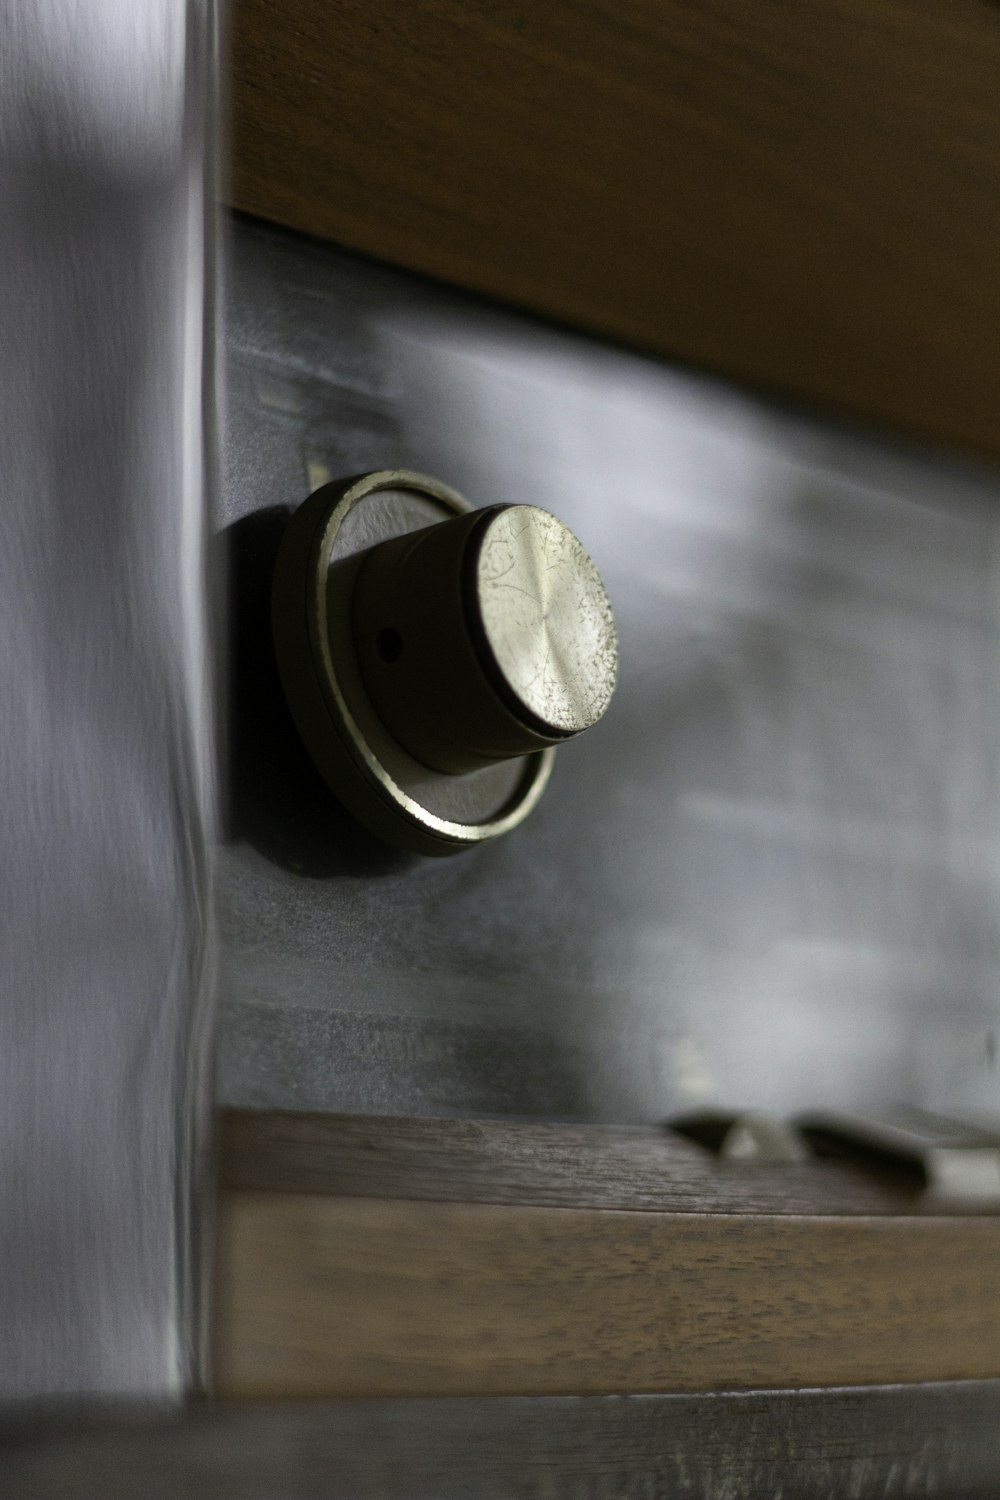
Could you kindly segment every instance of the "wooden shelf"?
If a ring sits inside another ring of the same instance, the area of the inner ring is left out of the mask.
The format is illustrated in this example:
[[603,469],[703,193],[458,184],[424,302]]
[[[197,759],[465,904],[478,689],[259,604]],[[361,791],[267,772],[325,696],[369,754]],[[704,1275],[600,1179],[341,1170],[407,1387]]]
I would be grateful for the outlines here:
[[698,7],[671,0],[557,0],[545,6],[522,0],[422,0],[387,7],[378,0],[235,0],[230,9],[231,201],[236,207],[554,318],[823,407],[947,444],[1000,456],[1000,110],[1000,12],[982,0],[956,0],[945,8],[925,0],[724,0]]
[[[697,1149],[657,1132],[475,1122],[386,1121],[233,1115],[225,1121],[215,1304],[215,1382],[218,1395],[236,1397],[588,1394],[906,1382],[1000,1376],[1000,1217],[934,1216],[876,1181],[853,1191],[844,1170],[825,1166],[722,1169]],[[656,1149],[661,1150],[661,1189],[652,1181]],[[597,1207],[615,1197],[627,1207]]]

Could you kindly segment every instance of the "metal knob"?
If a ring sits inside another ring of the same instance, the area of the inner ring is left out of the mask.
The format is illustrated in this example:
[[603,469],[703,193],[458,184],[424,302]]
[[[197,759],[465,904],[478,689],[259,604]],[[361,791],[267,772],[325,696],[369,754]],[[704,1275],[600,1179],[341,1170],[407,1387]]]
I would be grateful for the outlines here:
[[571,530],[550,514],[532,505],[499,506],[474,512],[457,492],[429,477],[404,471],[383,471],[319,490],[295,513],[278,555],[273,594],[273,625],[279,669],[293,717],[314,761],[332,788],[361,821],[398,847],[440,855],[496,837],[519,824],[538,801],[551,769],[555,747],[594,725],[607,709],[617,678],[618,648],[611,606],[595,565]]
[[363,679],[380,716],[402,745],[422,764],[446,774],[457,774],[556,745],[596,724],[609,705],[617,677],[617,643],[611,605],[595,566],[577,538],[560,520],[535,506],[502,506],[449,520],[371,549],[355,583],[353,619]]

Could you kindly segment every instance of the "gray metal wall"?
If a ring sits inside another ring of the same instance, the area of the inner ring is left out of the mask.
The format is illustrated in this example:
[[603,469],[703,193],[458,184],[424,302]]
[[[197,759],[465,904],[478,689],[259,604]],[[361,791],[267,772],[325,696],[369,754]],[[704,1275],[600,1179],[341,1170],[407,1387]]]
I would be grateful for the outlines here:
[[[992,1108],[997,1101],[997,544],[1000,527],[997,478],[806,418],[711,381],[586,341],[244,220],[232,225],[225,330],[228,391],[225,487],[217,555],[234,560],[233,799],[219,885],[223,994],[219,1097],[240,1105],[437,1114],[526,1114],[638,1122],[709,1100],[787,1110],[811,1104],[869,1107],[901,1099],[935,1108]],[[475,504],[530,500],[565,518],[595,557],[615,602],[624,664],[619,692],[605,723],[562,751],[542,807],[506,842],[446,861],[414,861],[382,851],[341,819],[293,737],[273,675],[266,625],[268,570],[284,512],[327,478],[398,464],[428,471],[462,489]]]

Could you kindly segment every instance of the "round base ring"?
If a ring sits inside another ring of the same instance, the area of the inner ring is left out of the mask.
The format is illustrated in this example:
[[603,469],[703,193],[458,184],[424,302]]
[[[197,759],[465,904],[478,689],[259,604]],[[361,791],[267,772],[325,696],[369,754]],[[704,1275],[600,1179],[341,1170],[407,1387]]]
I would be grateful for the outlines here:
[[333,791],[359,821],[393,846],[424,855],[445,855],[486,842],[515,828],[537,804],[551,771],[555,750],[549,749],[461,775],[448,775],[428,769],[408,755],[386,730],[366,693],[356,657],[351,621],[353,579],[368,548],[467,511],[472,507],[455,491],[430,477],[404,470],[385,470],[325,486],[313,493],[294,515],[279,548],[272,594],[272,624],[279,671],[292,716],[310,756]]

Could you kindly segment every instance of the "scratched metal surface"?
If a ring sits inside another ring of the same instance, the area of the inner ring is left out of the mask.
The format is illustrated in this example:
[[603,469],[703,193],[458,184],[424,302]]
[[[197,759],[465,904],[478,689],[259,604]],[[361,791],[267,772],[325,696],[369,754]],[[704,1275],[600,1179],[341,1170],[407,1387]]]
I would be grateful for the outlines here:
[[0,474],[0,775],[4,798],[0,834],[0,1399],[78,1392],[165,1395],[185,1385],[195,1366],[194,1143],[206,1096],[200,1001],[207,899],[204,875],[210,749],[205,671],[202,417],[205,275],[205,120],[212,64],[206,8],[192,0],[89,0],[85,6],[53,3],[5,7],[0,30]]
[[[231,819],[219,882],[223,1000],[218,1094],[229,1104],[398,1113],[532,1115],[639,1122],[708,1101],[788,1111],[819,1103],[864,1109],[900,1099],[938,1109],[996,1109],[998,1026],[997,564],[998,478],[806,418],[719,384],[555,330],[244,220],[233,225],[228,271],[226,472],[217,553],[234,561]],[[530,500],[562,516],[596,559],[615,605],[623,658],[619,692],[605,723],[560,752],[551,787],[529,823],[501,843],[449,861],[424,862],[383,854],[340,818],[296,745],[272,678],[265,615],[269,560],[287,508],[329,477],[398,464],[429,471],[464,491],[475,504]]]

